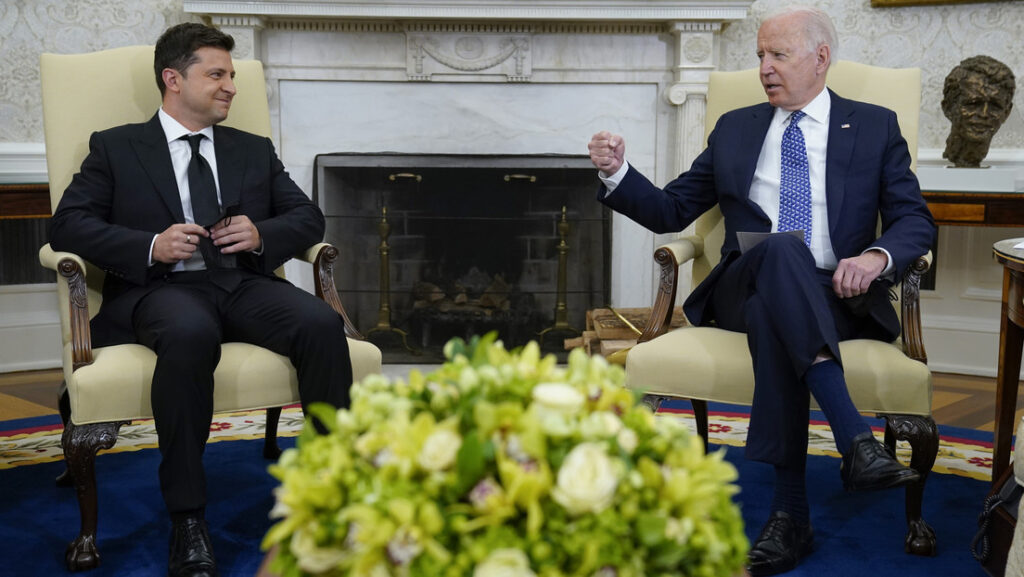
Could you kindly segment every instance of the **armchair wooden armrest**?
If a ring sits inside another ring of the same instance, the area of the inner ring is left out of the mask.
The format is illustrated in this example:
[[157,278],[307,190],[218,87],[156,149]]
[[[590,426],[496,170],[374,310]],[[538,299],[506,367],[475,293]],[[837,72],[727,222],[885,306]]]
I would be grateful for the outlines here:
[[[46,268],[56,271],[66,285],[69,305],[68,317],[73,368],[74,370],[93,363],[93,356],[91,342],[89,301],[86,281],[89,267],[86,261],[74,253],[54,251],[48,243],[39,250],[40,263]],[[313,265],[316,295],[324,300],[343,317],[345,325],[346,335],[352,338],[362,340],[361,336],[348,317],[338,296],[333,277],[333,265],[339,254],[337,249],[328,243],[318,243],[296,257]]]
[[88,267],[85,260],[73,253],[53,251],[49,244],[45,244],[39,251],[40,262],[46,268],[56,271],[66,285],[69,304],[68,318],[72,351],[73,370],[91,364],[93,360],[91,342],[89,305],[86,279]]
[[345,325],[345,331],[347,336],[354,339],[362,340],[363,338],[348,317],[338,296],[334,280],[333,271],[334,262],[339,257],[339,251],[331,244],[322,242],[312,246],[303,253],[294,257],[300,260],[312,264],[315,278],[315,294],[329,304],[343,318]]
[[927,364],[927,357],[923,342],[920,308],[920,285],[921,277],[930,269],[933,259],[933,255],[931,251],[918,258],[908,269],[903,278],[902,285],[901,312],[901,319],[902,327],[901,334],[903,350],[908,357]]
[[671,324],[672,316],[678,288],[680,266],[702,255],[704,248],[704,239],[699,236],[687,236],[675,240],[657,248],[654,254],[655,262],[660,266],[660,278],[658,290],[650,318],[637,342],[647,342],[668,331]]
[[[679,283],[679,266],[702,255],[704,248],[703,238],[698,236],[688,236],[673,241],[657,248],[654,254],[654,259],[660,269],[659,287],[650,317],[638,342],[647,342],[667,332],[670,326]],[[907,356],[926,364],[927,358],[923,344],[920,311],[920,279],[931,267],[934,255],[930,252],[918,258],[905,274],[902,281],[901,316],[902,329],[901,334],[903,349]]]

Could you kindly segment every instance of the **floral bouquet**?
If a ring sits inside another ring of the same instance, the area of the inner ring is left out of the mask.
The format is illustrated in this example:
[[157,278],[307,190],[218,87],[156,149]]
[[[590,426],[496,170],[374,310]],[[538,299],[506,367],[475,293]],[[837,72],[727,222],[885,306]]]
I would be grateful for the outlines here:
[[321,404],[308,409],[329,431],[319,436],[309,425],[270,471],[280,482],[271,516],[280,519],[266,534],[262,547],[277,550],[270,568],[280,575],[504,577],[560,576],[637,577],[667,575],[721,577],[741,574],[748,546],[740,513],[734,502],[736,472],[720,452],[705,456],[702,440],[673,417],[657,417],[624,386],[622,369],[575,349],[561,368],[553,355],[542,357],[536,342],[508,352],[493,333],[467,344],[457,338],[445,346],[446,363],[427,376],[413,370],[407,382],[372,376],[352,387],[352,408],[336,410]]

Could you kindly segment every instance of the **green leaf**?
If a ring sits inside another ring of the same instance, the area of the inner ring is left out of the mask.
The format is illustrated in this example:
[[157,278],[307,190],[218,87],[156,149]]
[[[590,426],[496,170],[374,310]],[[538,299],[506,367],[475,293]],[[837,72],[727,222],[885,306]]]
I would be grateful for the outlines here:
[[664,516],[655,514],[646,513],[638,515],[637,521],[637,533],[640,542],[648,547],[652,547],[664,541],[667,522]]
[[[337,429],[337,409],[331,405],[326,403],[311,403],[305,410],[307,425],[311,425],[311,419],[316,418],[328,431],[332,432]],[[311,426],[307,426],[306,429],[312,428]]]
[[466,493],[482,479],[486,468],[485,451],[485,444],[476,432],[471,432],[464,437],[456,458],[456,468],[458,475],[458,493]]

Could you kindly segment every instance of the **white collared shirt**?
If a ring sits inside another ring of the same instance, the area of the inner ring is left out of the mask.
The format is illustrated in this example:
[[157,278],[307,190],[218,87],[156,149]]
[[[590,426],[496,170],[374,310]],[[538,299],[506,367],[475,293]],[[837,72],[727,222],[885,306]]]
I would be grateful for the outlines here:
[[[191,145],[185,140],[179,140],[183,136],[196,134],[186,128],[161,108],[157,113],[166,138],[181,203],[186,223],[195,223],[188,179],[188,169],[191,159]],[[216,186],[218,198],[218,204],[222,204],[214,145],[214,133],[212,125],[197,132],[207,137],[200,141],[200,154],[210,166]],[[171,270],[175,272],[186,270],[200,270],[206,268],[200,253],[197,249],[189,260],[175,263]],[[150,265],[154,264],[152,257],[153,243],[155,243],[156,234],[150,248]]]
[[[809,104],[801,109],[807,116],[798,124],[803,134],[807,153],[812,205],[812,218],[810,248],[817,267],[832,270],[836,269],[837,261],[830,241],[828,221],[828,208],[826,198],[826,160],[831,100],[827,90],[823,89]],[[757,204],[772,221],[772,232],[777,232],[780,200],[781,158],[781,143],[783,134],[790,121],[792,111],[776,108],[759,155],[749,194],[750,200]]]

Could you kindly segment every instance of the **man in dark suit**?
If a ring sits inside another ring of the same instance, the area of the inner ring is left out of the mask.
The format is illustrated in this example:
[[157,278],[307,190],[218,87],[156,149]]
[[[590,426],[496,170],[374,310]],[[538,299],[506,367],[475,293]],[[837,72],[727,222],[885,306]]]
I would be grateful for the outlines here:
[[343,319],[323,301],[275,276],[272,272],[292,256],[323,239],[325,217],[288,176],[269,139],[216,125],[227,117],[235,89],[231,56],[233,38],[211,27],[189,23],[168,29],[156,43],[154,69],[163,100],[161,108],[148,123],[118,127],[92,134],[89,153],[64,195],[52,219],[51,244],[55,250],[72,250],[106,271],[104,302],[91,324],[94,347],[135,342],[153,349],[158,357],[152,381],[152,403],[162,460],[159,473],[162,494],[172,519],[169,571],[171,575],[215,575],[217,571],[204,516],[206,497],[202,457],[212,418],[214,374],[223,341],[254,343],[289,357],[297,370],[302,404],[321,401],[345,407],[352,375]]
[[[837,342],[852,338],[895,339],[900,327],[886,290],[915,259],[930,249],[936,229],[910,167],[911,158],[894,114],[887,109],[844,99],[824,86],[836,40],[834,27],[826,14],[813,8],[787,8],[766,18],[759,30],[757,43],[761,80],[769,102],[723,114],[691,169],[660,190],[624,161],[623,138],[602,131],[594,136],[588,148],[602,179],[598,200],[657,233],[681,231],[712,206],[720,206],[726,227],[721,262],[693,292],[683,307],[690,322],[747,333],[756,382],[746,456],[775,465],[773,513],[749,552],[748,570],[754,576],[790,571],[811,550],[813,542],[805,486],[809,394],[813,394],[830,422],[842,460],[840,474],[848,490],[884,489],[916,481],[919,474],[897,462],[876,439],[849,399]],[[742,252],[737,232],[770,233],[790,230],[802,232],[772,235]],[[883,232],[875,235],[879,216]]]

